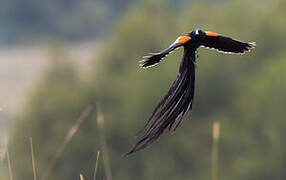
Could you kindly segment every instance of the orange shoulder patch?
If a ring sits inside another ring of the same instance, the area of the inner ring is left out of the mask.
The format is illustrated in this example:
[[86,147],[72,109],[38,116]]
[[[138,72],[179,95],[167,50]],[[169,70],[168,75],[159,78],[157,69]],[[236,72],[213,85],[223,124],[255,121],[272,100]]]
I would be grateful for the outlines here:
[[180,36],[178,39],[178,43],[179,41],[182,45],[183,44],[190,40],[192,38],[188,36]]
[[206,36],[214,36],[215,37],[219,36],[219,34],[214,32],[206,31]]

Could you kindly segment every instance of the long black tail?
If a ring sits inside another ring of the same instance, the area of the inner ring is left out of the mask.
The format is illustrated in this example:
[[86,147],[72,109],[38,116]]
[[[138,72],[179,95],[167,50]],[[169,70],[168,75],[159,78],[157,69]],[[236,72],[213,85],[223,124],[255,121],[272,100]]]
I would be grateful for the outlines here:
[[141,140],[137,142],[131,151],[125,155],[129,155],[146,147],[152,143],[159,138],[159,137],[164,131],[167,127],[171,131],[175,131],[177,127],[181,124],[182,120],[186,118],[189,114],[192,108],[193,101],[194,97],[195,79],[195,57],[196,59],[195,51],[190,52],[185,52],[180,66],[179,74],[167,94],[163,99],[157,106],[149,119],[143,129],[146,130]]

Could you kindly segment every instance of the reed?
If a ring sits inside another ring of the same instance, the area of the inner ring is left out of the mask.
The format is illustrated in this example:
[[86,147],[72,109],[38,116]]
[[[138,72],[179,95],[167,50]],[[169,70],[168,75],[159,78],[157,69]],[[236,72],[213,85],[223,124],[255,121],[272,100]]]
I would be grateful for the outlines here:
[[88,116],[91,112],[92,111],[92,107],[89,105],[88,105],[72,127],[71,127],[66,136],[64,141],[60,147],[57,150],[54,157],[48,166],[49,167],[45,170],[43,175],[41,179],[44,180],[46,180],[50,173],[53,168],[58,160],[59,159],[66,148],[68,144],[71,140],[75,134],[76,134],[82,123],[86,120]]
[[217,122],[216,121],[213,125],[213,135],[212,152],[212,168],[211,166],[212,172],[211,171],[212,176],[212,180],[218,180],[218,155],[219,149],[218,145],[220,133],[220,124]]
[[97,107],[97,121],[99,128],[100,143],[102,148],[102,152],[104,168],[106,177],[107,180],[112,180],[112,175],[109,161],[108,150],[106,141],[104,125],[104,118],[98,105]]
[[36,180],[37,180],[36,169],[35,161],[34,154],[33,144],[32,137],[29,138],[30,142],[31,156],[32,161],[33,175],[33,179]]
[[82,174],[80,174],[80,180],[84,180],[84,178]]
[[93,180],[96,180],[97,171],[98,167],[98,163],[100,154],[100,151],[98,151],[97,154],[95,167],[94,172]]
[[9,179],[12,180],[13,180],[13,171],[12,170],[10,157],[9,153],[8,142],[7,137],[6,139],[5,146],[7,159],[9,172]]

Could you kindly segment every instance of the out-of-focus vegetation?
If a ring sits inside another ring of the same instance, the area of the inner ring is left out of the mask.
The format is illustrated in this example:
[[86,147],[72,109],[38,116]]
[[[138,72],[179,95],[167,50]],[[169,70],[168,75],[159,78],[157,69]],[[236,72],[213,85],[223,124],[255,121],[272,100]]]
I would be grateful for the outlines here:
[[[73,0],[51,0],[47,1],[27,0],[23,1],[19,0],[2,0],[0,8],[0,44],[12,44],[23,43],[40,40],[44,41],[50,38],[55,39],[67,40],[74,42],[89,40],[99,39],[102,35],[113,32],[114,26],[118,20],[136,4],[141,0],[85,0],[81,1]],[[162,0],[176,7],[179,7],[189,1],[187,0]]]
[[[102,35],[113,32],[114,26],[121,16],[141,0],[86,0],[82,1],[72,0],[51,0],[47,1],[27,0],[23,1],[19,0],[2,0],[0,8],[0,44],[12,44],[23,43],[33,41],[37,41],[40,39],[44,41],[49,38],[73,41],[81,41],[99,39]],[[170,2],[174,5],[181,6],[187,0],[163,0],[166,2]]]
[[[219,179],[249,179],[253,180],[284,179],[286,175],[284,171],[286,147],[283,137],[286,126],[285,100],[286,80],[284,70],[286,66],[285,44],[286,14],[285,10],[286,4],[284,0],[272,1],[256,1],[236,0],[226,3],[185,3],[181,9],[176,9],[169,3],[163,2],[143,1],[127,12],[114,30],[113,34],[107,37],[105,47],[95,64],[93,76],[87,81],[78,76],[77,68],[63,59],[68,58],[64,53],[55,53],[50,67],[31,95],[30,101],[25,110],[20,114],[11,132],[10,147],[16,179],[31,179],[32,173],[28,140],[29,135],[34,138],[36,161],[40,176],[44,172],[68,131],[88,104],[99,104],[105,116],[105,132],[113,178],[118,179],[211,179],[211,129],[213,122],[218,121],[221,125],[221,138],[219,144]],[[150,147],[127,158],[120,156],[130,149],[135,140],[134,135],[141,128],[156,104],[167,91],[177,73],[182,50],[171,55],[158,66],[147,70],[139,69],[138,62],[141,56],[151,51],[158,51],[168,46],[180,34],[190,31],[196,28],[215,31],[241,40],[257,42],[257,49],[242,56],[220,54],[214,51],[200,49],[199,54],[196,84],[195,101],[191,117],[183,122],[175,135],[165,134]],[[97,150],[101,150],[97,124],[94,112],[82,126],[57,163],[51,174],[50,179],[73,179],[81,173],[85,174],[85,179],[91,179],[96,157]],[[104,176],[102,161],[100,161],[99,178]]]

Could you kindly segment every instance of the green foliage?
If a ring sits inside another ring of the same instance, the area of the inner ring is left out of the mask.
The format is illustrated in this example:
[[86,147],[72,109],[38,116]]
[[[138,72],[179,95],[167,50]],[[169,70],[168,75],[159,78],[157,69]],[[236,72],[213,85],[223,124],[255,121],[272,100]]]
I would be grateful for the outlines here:
[[[219,179],[283,179],[286,175],[283,170],[285,149],[283,138],[285,124],[283,120],[285,103],[285,76],[283,71],[285,67],[285,32],[286,26],[283,20],[286,15],[282,7],[285,3],[281,0],[276,3],[241,0],[221,4],[203,3],[186,4],[179,10],[163,2],[145,1],[131,9],[118,24],[113,34],[106,38],[104,50],[94,68],[94,75],[88,84],[77,76],[75,68],[66,61],[62,61],[62,54],[55,55],[58,59],[42,79],[32,94],[28,108],[20,115],[12,135],[14,162],[17,162],[17,177],[31,177],[31,167],[20,164],[29,162],[29,154],[28,148],[27,136],[34,136],[36,154],[41,174],[69,129],[88,103],[96,101],[104,110],[107,141],[111,162],[111,167],[114,179],[210,179],[212,138],[211,129],[213,122],[217,121],[221,123],[221,138],[219,144]],[[174,137],[166,133],[155,143],[151,147],[125,159],[120,156],[127,152],[135,141],[133,137],[149,116],[155,105],[167,91],[177,73],[182,49],[171,55],[156,67],[145,70],[137,68],[141,56],[151,51],[157,51],[166,47],[180,35],[196,28],[215,31],[242,40],[256,41],[258,45],[256,50],[243,56],[225,55],[209,50],[199,50],[200,55],[196,81],[195,104],[190,118],[184,121]],[[100,149],[95,119],[90,117],[70,144],[68,150],[61,159],[52,173],[52,179],[73,179],[82,171],[92,174],[96,150]]]

